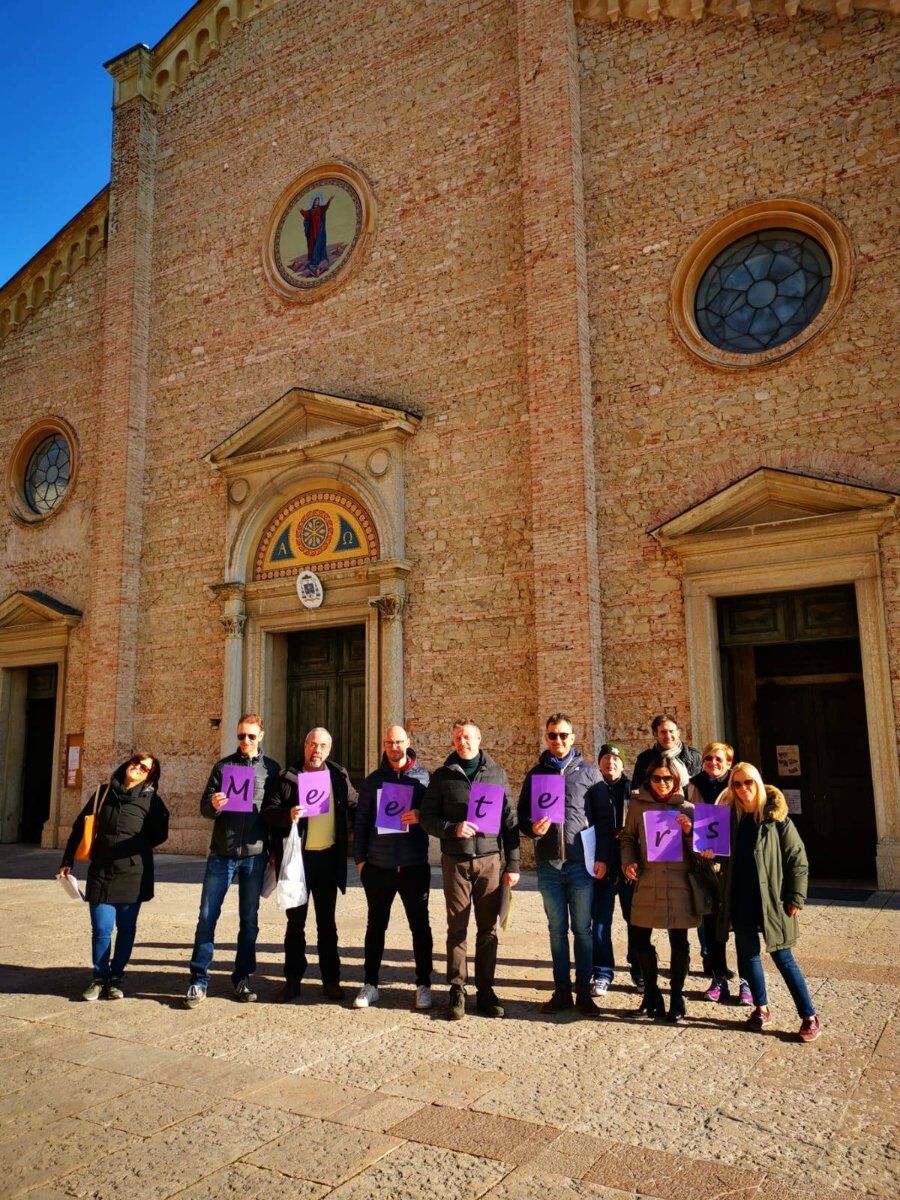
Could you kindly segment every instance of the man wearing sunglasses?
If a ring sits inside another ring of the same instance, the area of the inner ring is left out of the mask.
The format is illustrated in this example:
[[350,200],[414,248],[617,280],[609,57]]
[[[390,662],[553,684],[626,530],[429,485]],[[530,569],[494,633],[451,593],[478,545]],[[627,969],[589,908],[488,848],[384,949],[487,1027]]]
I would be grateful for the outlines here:
[[[279,763],[260,754],[264,732],[261,718],[253,712],[241,716],[237,729],[237,751],[214,764],[200,803],[200,815],[213,822],[211,842],[202,889],[200,907],[190,968],[190,983],[185,1000],[187,1008],[195,1008],[206,998],[210,968],[213,960],[215,930],[226,894],[234,879],[238,884],[239,931],[232,981],[235,998],[244,1003],[257,1000],[250,978],[256,966],[256,945],[258,934],[258,909],[268,856],[267,828],[260,815],[264,795],[270,779],[273,783],[280,770]],[[227,766],[251,768],[253,772],[252,810],[248,811],[228,811],[236,802],[235,795],[223,792],[223,769]]]

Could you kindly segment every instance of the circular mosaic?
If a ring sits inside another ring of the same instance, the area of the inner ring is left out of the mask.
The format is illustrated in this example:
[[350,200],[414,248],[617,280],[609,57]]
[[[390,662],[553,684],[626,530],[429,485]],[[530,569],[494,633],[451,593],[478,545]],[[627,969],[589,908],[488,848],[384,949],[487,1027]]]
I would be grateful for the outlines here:
[[717,348],[736,354],[754,354],[772,349],[794,339],[815,319],[828,297],[832,272],[830,258],[823,247],[815,238],[788,228],[759,230],[741,238],[717,254],[707,267],[698,285],[694,303],[697,326],[704,337]]
[[305,519],[300,527],[299,534],[299,540],[305,551],[313,556],[323,552],[334,531],[334,525],[327,513],[321,510],[313,510]]

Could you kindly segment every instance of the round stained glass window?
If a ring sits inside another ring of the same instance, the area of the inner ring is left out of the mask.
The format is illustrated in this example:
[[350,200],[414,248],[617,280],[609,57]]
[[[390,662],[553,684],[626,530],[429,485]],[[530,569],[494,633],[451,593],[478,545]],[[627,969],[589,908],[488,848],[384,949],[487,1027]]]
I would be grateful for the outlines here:
[[832,273],[831,261],[822,245],[811,236],[786,228],[765,228],[744,236],[720,252],[704,271],[695,295],[694,306],[698,328],[707,341],[721,350],[739,354],[755,354],[779,346],[800,334],[820,312],[829,293]]
[[35,513],[43,515],[52,511],[62,499],[69,484],[71,472],[71,450],[63,434],[54,433],[47,437],[35,448],[28,461],[25,473],[24,493],[29,508]]

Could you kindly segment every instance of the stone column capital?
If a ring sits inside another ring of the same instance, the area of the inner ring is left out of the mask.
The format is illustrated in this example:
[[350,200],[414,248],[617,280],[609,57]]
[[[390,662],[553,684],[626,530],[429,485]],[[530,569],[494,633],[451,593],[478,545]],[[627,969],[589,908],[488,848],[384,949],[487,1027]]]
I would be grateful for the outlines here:
[[388,593],[368,600],[369,605],[377,609],[382,619],[386,621],[395,621],[400,620],[405,603],[405,598],[397,593]]
[[245,614],[236,614],[221,618],[220,621],[226,632],[226,637],[230,639],[242,639],[247,618]]

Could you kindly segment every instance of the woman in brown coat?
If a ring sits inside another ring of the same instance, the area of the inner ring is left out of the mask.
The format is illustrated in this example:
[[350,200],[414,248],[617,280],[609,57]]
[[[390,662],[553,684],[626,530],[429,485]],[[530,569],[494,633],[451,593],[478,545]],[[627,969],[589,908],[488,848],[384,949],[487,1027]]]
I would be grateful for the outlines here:
[[[693,806],[685,802],[680,775],[671,762],[660,754],[654,754],[648,766],[643,787],[632,796],[621,838],[622,863],[626,877],[636,883],[631,916],[634,948],[645,982],[644,996],[638,1012],[660,1019],[666,1017],[664,1001],[658,986],[658,962],[651,938],[654,927],[668,930],[671,954],[669,1021],[676,1022],[685,1016],[683,989],[689,962],[688,929],[698,927],[700,920],[695,911],[688,877],[694,861],[691,838]],[[648,862],[645,813],[674,810],[678,815],[677,822],[681,829],[681,861]]]

